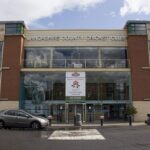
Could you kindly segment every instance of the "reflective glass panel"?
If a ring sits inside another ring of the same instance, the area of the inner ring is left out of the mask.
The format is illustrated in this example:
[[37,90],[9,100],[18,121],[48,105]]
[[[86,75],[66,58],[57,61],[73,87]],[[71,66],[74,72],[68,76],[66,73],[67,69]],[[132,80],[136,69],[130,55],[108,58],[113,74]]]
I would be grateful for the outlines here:
[[24,61],[25,67],[34,68],[47,68],[51,66],[51,53],[52,49],[51,48],[37,47],[37,48],[36,47],[32,48],[26,48],[25,51],[25,63]]
[[[121,72],[87,72],[86,75],[86,99],[89,100],[129,100],[129,73]],[[55,73],[26,73],[24,76],[25,100],[31,100],[33,105],[34,104],[39,104],[46,101],[53,100],[65,100],[65,73],[62,73],[59,72]]]
[[70,47],[32,47],[30,48],[25,48],[25,55],[24,66],[28,68],[100,68],[113,67],[120,68],[124,68],[128,66],[127,56],[127,52],[126,48],[120,47]]

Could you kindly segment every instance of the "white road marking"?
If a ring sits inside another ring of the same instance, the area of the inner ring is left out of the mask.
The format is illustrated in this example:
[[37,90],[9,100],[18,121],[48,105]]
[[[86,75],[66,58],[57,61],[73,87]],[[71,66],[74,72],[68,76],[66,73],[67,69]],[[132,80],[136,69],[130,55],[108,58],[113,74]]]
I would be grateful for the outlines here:
[[49,140],[105,140],[105,138],[103,136],[98,130],[94,129],[84,129],[82,130],[67,130],[69,131],[62,130],[58,130],[53,132],[48,139]]

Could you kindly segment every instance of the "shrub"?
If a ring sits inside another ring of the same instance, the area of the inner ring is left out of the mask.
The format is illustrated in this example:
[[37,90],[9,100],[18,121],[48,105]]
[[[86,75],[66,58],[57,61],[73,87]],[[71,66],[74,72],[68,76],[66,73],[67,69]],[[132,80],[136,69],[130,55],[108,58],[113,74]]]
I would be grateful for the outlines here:
[[130,105],[131,106],[127,106],[127,108],[125,110],[125,114],[128,115],[135,115],[137,112],[136,108],[134,106]]

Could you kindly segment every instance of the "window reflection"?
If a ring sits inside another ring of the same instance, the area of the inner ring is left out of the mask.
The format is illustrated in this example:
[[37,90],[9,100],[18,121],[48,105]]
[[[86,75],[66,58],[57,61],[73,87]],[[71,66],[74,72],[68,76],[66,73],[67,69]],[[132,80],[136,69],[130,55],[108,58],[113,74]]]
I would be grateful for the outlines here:
[[[87,94],[87,99],[90,100],[98,100],[96,99],[103,100],[129,100],[129,74],[127,73],[110,73],[107,72],[103,73],[87,73]],[[90,94],[91,96],[91,97],[89,96]],[[88,91],[89,88],[89,93]]]
[[39,48],[26,48],[25,51],[25,67],[34,68],[46,68],[50,67],[51,59],[51,53],[52,49],[47,48],[43,48],[37,47]]
[[32,100],[32,103],[36,103],[33,101],[37,101],[38,104],[43,102],[40,101],[44,101],[54,99],[64,100],[64,85],[65,80],[64,73],[50,73],[52,74],[44,73],[27,73],[24,75],[24,79],[25,93],[26,93],[25,95],[27,100]]
[[57,68],[124,68],[128,67],[127,58],[127,52],[126,48],[118,47],[120,48],[110,47],[104,47],[106,48],[100,47],[52,47],[43,48],[45,47],[39,47],[37,48],[27,48],[25,49],[26,53],[25,58],[25,67],[34,68],[52,68],[50,67]]
[[[60,68],[62,64],[59,63],[59,61],[62,61],[63,64],[65,64],[66,68],[83,68],[88,67],[88,64],[90,67],[90,62],[88,62],[89,59],[92,60],[100,59],[98,57],[98,52],[99,48],[97,47],[56,47],[54,51],[54,53],[53,58],[55,63],[53,63],[53,66],[60,66]],[[93,60],[92,64],[94,62]]]
[[104,68],[107,67],[105,68],[109,67],[113,68],[117,67],[117,68],[121,67],[122,68],[127,67],[127,61],[126,63],[127,57],[127,53],[125,48],[102,48],[101,53],[102,65]]
[[[91,72],[87,72],[86,75],[86,100],[129,100],[129,73],[121,72]],[[46,101],[53,100],[65,100],[65,73],[55,72],[57,73],[25,73],[24,76],[25,100],[31,100],[32,104],[40,104]]]

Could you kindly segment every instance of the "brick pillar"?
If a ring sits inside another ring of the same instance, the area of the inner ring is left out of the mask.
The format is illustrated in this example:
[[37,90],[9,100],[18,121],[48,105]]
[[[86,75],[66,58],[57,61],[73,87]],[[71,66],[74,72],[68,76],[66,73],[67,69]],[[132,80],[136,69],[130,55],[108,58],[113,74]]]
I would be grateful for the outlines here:
[[150,98],[150,70],[143,69],[143,67],[148,67],[149,65],[148,48],[148,42],[147,35],[129,35],[128,38],[128,56],[130,60],[131,73],[132,83],[132,97],[133,101],[142,101],[147,98]]
[[2,75],[1,92],[1,99],[11,100],[13,101],[17,101],[19,100],[20,84],[20,70],[22,62],[21,63],[23,55],[24,37],[21,35],[8,35],[10,36],[5,36],[4,41],[4,49],[3,56],[2,71]]

